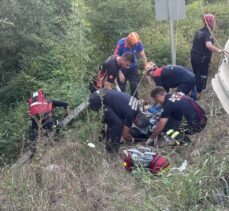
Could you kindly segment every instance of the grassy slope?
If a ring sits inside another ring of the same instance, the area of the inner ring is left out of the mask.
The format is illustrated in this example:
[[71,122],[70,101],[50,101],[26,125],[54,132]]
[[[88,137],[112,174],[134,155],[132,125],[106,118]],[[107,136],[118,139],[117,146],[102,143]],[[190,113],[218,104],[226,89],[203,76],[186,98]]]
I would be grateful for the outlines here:
[[[161,153],[166,154],[170,157],[172,167],[179,166],[186,158],[189,162],[186,172],[180,173],[172,169],[169,174],[155,178],[146,172],[137,171],[132,174],[128,174],[122,169],[120,160],[118,156],[110,157],[104,152],[103,144],[97,141],[99,128],[96,117],[87,115],[84,121],[80,121],[75,122],[70,131],[66,131],[65,139],[60,145],[50,146],[43,147],[43,140],[40,140],[37,155],[35,159],[18,168],[12,169],[6,167],[1,170],[0,177],[0,210],[81,210],[169,210],[173,211],[200,210],[229,210],[229,203],[226,195],[229,191],[228,185],[229,181],[229,167],[228,163],[229,153],[229,121],[228,117],[222,109],[209,83],[207,91],[201,103],[205,108],[209,114],[209,118],[207,128],[200,134],[192,137],[193,144],[182,149],[174,150],[161,151]],[[142,98],[148,95],[151,87],[147,85],[141,88]],[[89,149],[86,144],[86,139],[96,144],[96,149]],[[212,66],[211,78],[214,74],[212,70],[216,70],[216,66]]]
[[[66,133],[66,140],[58,146],[44,148],[41,141],[37,157],[33,161],[15,169],[3,169],[0,177],[1,181],[0,192],[0,210],[229,210],[229,203],[225,200],[228,189],[229,173],[228,163],[229,153],[228,149],[229,145],[228,141],[229,135],[228,129],[229,125],[228,117],[224,112],[210,86],[208,86],[208,90],[202,103],[210,115],[207,128],[200,134],[192,138],[193,144],[182,149],[176,150],[168,150],[160,153],[167,153],[171,160],[172,167],[180,165],[184,159],[187,159],[189,164],[186,172],[180,173],[175,170],[171,170],[169,174],[161,177],[154,178],[146,172],[137,171],[132,174],[128,174],[122,169],[120,160],[118,156],[110,157],[104,152],[103,144],[96,141],[98,137],[97,131],[99,126],[93,123],[96,117],[87,118],[86,128],[82,121],[74,124],[72,129]],[[86,144],[86,138],[96,144],[96,149],[89,149]]]

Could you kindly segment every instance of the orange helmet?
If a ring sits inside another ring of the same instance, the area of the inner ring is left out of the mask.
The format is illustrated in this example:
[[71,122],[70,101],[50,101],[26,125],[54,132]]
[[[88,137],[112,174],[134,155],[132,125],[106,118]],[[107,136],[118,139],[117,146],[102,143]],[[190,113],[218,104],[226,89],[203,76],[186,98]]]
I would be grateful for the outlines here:
[[204,15],[204,19],[203,17],[205,25],[207,25],[212,28],[214,27],[215,23],[215,16],[211,14],[208,14]]
[[131,32],[127,37],[127,41],[128,43],[131,47],[138,44],[140,41],[138,33],[134,32]]

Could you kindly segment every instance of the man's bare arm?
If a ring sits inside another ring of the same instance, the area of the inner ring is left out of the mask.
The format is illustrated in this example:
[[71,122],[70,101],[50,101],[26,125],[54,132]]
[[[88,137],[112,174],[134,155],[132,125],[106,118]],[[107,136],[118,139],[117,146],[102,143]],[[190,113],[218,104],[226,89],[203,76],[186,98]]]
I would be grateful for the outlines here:
[[207,41],[206,43],[206,47],[211,51],[213,52],[222,53],[223,51],[224,50],[217,47],[214,45],[213,44],[211,41]]
[[144,66],[145,69],[147,66],[147,58],[145,54],[145,51],[144,50],[139,53],[141,58],[142,58]]

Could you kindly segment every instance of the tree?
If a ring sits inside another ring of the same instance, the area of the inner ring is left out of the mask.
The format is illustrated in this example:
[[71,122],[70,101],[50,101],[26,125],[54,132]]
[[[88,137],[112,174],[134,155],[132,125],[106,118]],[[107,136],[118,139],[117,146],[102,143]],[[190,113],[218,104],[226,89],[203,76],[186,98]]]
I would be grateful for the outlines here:
[[153,8],[152,1],[148,0],[140,1],[142,0],[124,0],[120,1],[108,0],[86,0],[87,5],[89,5],[89,10],[87,14],[88,19],[91,23],[92,33],[93,37],[90,38],[96,42],[98,51],[96,53],[100,59],[104,58],[113,53],[115,45],[118,39],[124,36],[133,31],[140,31],[141,28],[149,24],[153,18]]

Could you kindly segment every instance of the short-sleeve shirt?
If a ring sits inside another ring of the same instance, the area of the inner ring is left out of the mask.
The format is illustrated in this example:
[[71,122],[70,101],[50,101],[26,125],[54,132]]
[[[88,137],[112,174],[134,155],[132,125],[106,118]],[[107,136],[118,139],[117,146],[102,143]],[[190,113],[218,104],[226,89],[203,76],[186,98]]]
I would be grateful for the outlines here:
[[130,95],[126,93],[115,91],[117,90],[110,90],[108,91],[107,91],[104,97],[104,101],[103,102],[105,107],[107,106],[111,109],[112,109],[115,114],[122,120],[123,124],[127,126],[127,127],[131,127],[132,123],[136,117],[136,116],[139,112],[139,104],[137,99]]
[[101,72],[105,74],[106,81],[111,82],[109,83],[114,83],[114,81],[117,77],[120,69],[120,65],[119,67],[116,57],[117,59],[117,56],[113,55],[109,57],[104,61],[104,62],[101,67]]
[[207,41],[214,43],[214,40],[210,32],[207,27],[203,27],[197,31],[195,35],[191,52],[191,58],[193,62],[198,63],[210,63],[211,59],[212,53],[206,46],[206,42],[209,42]]
[[158,72],[153,73],[154,79],[157,86],[162,86],[168,88],[174,88],[181,84],[192,82],[195,80],[195,77],[193,73],[189,69],[182,66],[176,65],[167,65],[163,67],[162,67],[159,74],[156,73]]
[[131,67],[137,66],[137,54],[143,51],[144,49],[142,42],[140,41],[138,44],[131,48],[128,47],[127,42],[127,38],[124,38],[120,39],[117,43],[114,53],[114,55],[117,55],[122,56],[124,53],[129,52],[133,54],[135,58],[135,60],[133,64],[132,63]]
[[[172,94],[174,95],[166,95],[166,99],[163,108],[164,106],[163,114],[162,112],[161,118],[172,118],[176,120],[177,121],[181,121],[183,117],[185,118],[189,125],[190,124],[191,125],[196,122],[200,122],[201,120],[201,116],[205,116],[205,114],[202,108],[191,98],[187,96],[184,96],[184,94],[180,92],[176,93]],[[199,111],[203,113],[199,114],[198,112],[196,108],[198,108]]]

